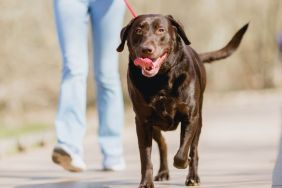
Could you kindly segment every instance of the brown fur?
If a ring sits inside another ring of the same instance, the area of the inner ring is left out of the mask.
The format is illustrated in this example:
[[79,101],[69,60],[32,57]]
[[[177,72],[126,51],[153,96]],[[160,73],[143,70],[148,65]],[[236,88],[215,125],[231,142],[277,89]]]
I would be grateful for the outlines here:
[[[184,169],[189,165],[189,172],[184,184],[193,186],[200,184],[200,179],[198,173],[198,145],[202,124],[202,111],[203,95],[206,83],[206,75],[203,62],[209,62],[228,57],[239,45],[248,25],[239,30],[227,46],[218,51],[198,55],[189,45],[190,43],[182,27],[170,16],[152,15],[142,15],[135,18],[121,31],[121,43],[117,49],[120,53],[123,49],[126,41],[129,49],[128,86],[128,90],[136,117],[135,117],[141,163],[141,172],[142,176],[139,188],[150,188],[154,187],[153,180],[153,166],[151,160],[152,138],[156,141],[158,145],[160,154],[160,169],[154,179],[156,181],[169,180],[169,172],[167,158],[167,148],[164,137],[162,136],[161,131],[166,131],[175,130],[179,124],[181,124],[180,145],[178,150],[174,158],[174,167]],[[134,65],[133,60],[138,57],[144,57],[155,59],[159,57],[165,52],[168,53],[167,59],[162,65],[157,75],[149,78],[142,75],[140,68]]]

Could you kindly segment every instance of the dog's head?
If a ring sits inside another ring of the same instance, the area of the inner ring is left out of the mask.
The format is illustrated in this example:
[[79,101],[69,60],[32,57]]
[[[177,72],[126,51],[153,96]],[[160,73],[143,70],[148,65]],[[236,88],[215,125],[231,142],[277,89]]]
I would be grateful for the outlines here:
[[121,34],[121,42],[117,49],[118,53],[119,52],[123,51],[126,40],[127,42],[131,60],[133,61],[135,65],[140,67],[144,76],[148,77],[152,77],[156,75],[162,69],[163,65],[166,61],[169,56],[175,49],[176,44],[178,44],[182,39],[186,45],[189,45],[190,43],[183,29],[178,22],[174,20],[172,16],[165,16],[154,14],[148,15],[141,15],[135,18],[126,26],[122,29]]

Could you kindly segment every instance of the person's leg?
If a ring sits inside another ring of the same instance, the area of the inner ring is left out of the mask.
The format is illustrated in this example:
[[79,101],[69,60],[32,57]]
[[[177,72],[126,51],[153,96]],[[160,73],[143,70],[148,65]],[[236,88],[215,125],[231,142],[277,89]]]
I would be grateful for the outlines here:
[[88,5],[86,0],[85,2],[78,0],[54,0],[54,11],[56,22],[58,37],[61,49],[63,60],[62,74],[61,87],[58,108],[55,124],[58,144],[73,154],[82,157],[83,151],[82,145],[86,127],[85,113],[86,107],[86,85],[88,69],[87,46],[87,33],[88,29],[87,25],[88,21]]
[[119,0],[92,0],[90,6],[90,12],[92,24],[94,51],[94,73],[97,91],[97,100],[99,120],[99,141],[102,152],[104,156],[104,160],[103,162],[104,168],[109,168],[117,164],[124,163],[123,159],[122,132],[124,121],[123,99],[119,73],[118,53],[116,51],[119,41],[119,37],[122,27],[125,9],[123,1]]

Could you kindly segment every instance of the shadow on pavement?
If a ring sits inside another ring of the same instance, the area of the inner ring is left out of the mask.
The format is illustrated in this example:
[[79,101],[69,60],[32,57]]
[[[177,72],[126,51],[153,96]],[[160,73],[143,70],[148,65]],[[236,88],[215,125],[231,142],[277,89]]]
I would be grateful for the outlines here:
[[102,181],[90,182],[92,181],[87,182],[71,181],[67,181],[54,183],[36,184],[32,185],[28,185],[18,186],[14,188],[109,188],[114,185],[116,186],[125,187],[126,184],[126,187],[134,187],[136,186],[136,182],[132,182],[125,180],[118,180],[116,181]]
[[[38,180],[54,180],[59,179],[62,177],[54,176],[50,176],[49,174],[52,173],[52,171],[44,171],[40,170],[36,172],[29,170],[20,170],[12,171],[6,170],[1,169],[0,176],[2,178],[15,179],[21,179]],[[35,176],[34,174],[38,173],[38,176]],[[44,176],[41,175],[44,174],[48,174],[48,175]]]
[[[282,122],[281,123],[281,134],[280,138],[279,151],[275,166],[273,171],[272,182],[272,188],[281,188],[282,186]],[[280,117],[281,117],[280,121],[282,121],[282,109],[281,107]]]

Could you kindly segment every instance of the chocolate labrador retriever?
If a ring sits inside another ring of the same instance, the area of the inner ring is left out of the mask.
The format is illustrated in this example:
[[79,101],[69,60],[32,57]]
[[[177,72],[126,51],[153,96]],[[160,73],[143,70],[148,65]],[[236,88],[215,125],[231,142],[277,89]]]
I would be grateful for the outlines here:
[[181,125],[180,142],[179,148],[174,158],[174,165],[176,168],[183,169],[189,165],[189,172],[185,184],[189,186],[194,186],[200,184],[200,179],[198,173],[198,146],[199,138],[202,126],[202,111],[203,95],[206,83],[206,75],[204,65],[205,62],[210,62],[228,57],[237,49],[243,36],[247,29],[248,24],[241,28],[227,45],[220,50],[203,54],[199,54],[189,46],[190,43],[181,25],[171,16],[167,16],[151,14],[149,15],[141,15],[135,18],[125,27],[121,30],[121,43],[116,50],[119,52],[123,51],[126,40],[129,51],[129,64],[127,77],[128,83],[128,89],[135,113],[136,128],[138,139],[141,163],[141,172],[142,176],[139,188],[153,188],[153,166],[151,160],[152,138],[158,143],[160,158],[160,168],[157,175],[154,179],[156,181],[169,180],[169,174],[167,156],[167,146],[163,137],[161,131],[166,131],[175,130],[179,124]]

